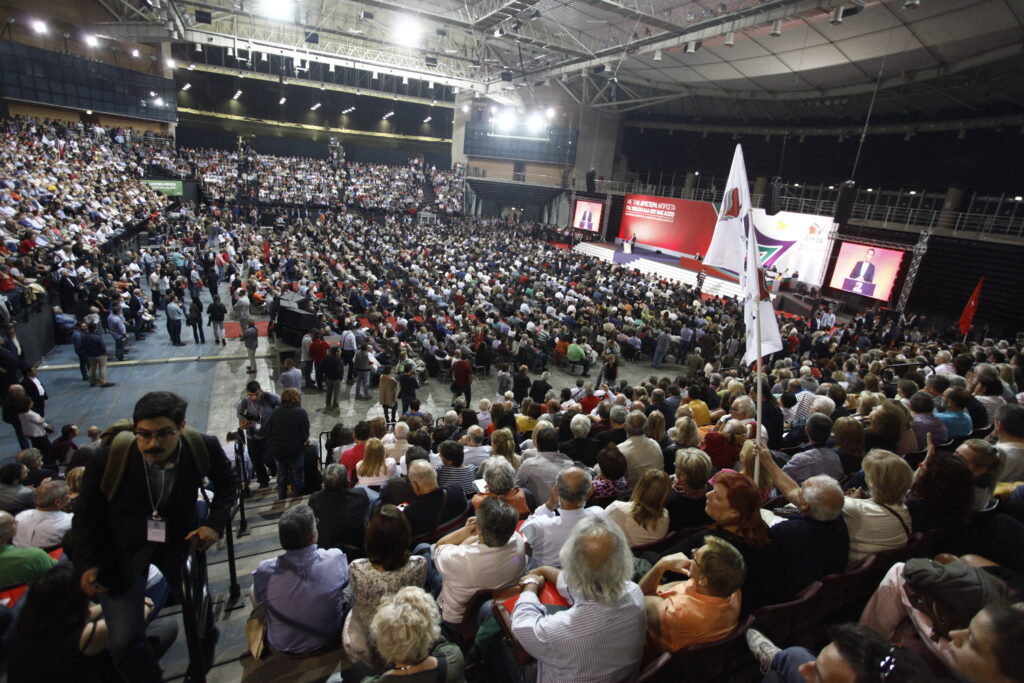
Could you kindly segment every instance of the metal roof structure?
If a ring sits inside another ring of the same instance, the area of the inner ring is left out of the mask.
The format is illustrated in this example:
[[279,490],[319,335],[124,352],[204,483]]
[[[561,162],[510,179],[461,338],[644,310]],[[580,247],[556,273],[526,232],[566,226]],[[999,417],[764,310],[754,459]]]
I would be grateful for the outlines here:
[[239,69],[260,69],[268,54],[287,61],[295,78],[311,63],[417,79],[494,97],[511,104],[523,100],[523,93],[544,86],[558,88],[583,105],[614,111],[644,110],[652,116],[689,117],[710,121],[834,123],[844,118],[863,117],[874,101],[874,112],[885,119],[943,119],[1019,114],[1024,107],[1024,0],[352,0],[94,0],[107,8],[112,20],[92,27],[98,34],[118,39],[176,44],[175,51],[218,49],[246,57]]

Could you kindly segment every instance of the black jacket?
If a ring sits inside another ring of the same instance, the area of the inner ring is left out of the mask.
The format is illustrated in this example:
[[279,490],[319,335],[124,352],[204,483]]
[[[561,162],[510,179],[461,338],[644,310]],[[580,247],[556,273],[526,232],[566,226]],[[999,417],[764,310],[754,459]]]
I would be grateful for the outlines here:
[[[321,372],[325,378],[330,381],[340,381],[344,376],[344,366],[339,356],[330,352],[321,364],[320,368]],[[331,546],[322,546],[326,548]]]
[[365,489],[356,487],[337,490],[324,490],[313,493],[309,500],[309,504],[318,518],[318,546],[322,548],[340,548],[348,552],[346,545],[363,551],[364,535],[366,523],[365,516],[370,503]]
[[514,398],[517,404],[522,403],[523,398],[527,396],[530,390],[531,384],[531,380],[527,374],[517,372],[513,376],[513,389]]
[[[143,457],[133,443],[123,478],[112,500],[108,501],[100,486],[108,455],[106,447],[87,465],[73,520],[73,559],[78,574],[94,566],[100,569],[98,581],[116,594],[125,591],[135,580],[147,576],[149,563],[156,561],[163,571],[178,569],[187,547],[185,536],[199,526],[196,500],[200,479],[194,459],[187,446],[183,447],[173,488],[167,499],[159,505],[158,513],[166,522],[166,542],[161,544],[147,542],[147,522],[152,515]],[[214,489],[208,516],[203,524],[222,534],[239,487],[236,473],[216,438],[204,434],[202,438],[210,459],[210,470],[207,475]]]
[[261,434],[266,440],[266,457],[287,460],[299,456],[310,434],[310,425],[307,412],[301,406],[287,405],[282,404],[273,412],[268,420],[262,425]]

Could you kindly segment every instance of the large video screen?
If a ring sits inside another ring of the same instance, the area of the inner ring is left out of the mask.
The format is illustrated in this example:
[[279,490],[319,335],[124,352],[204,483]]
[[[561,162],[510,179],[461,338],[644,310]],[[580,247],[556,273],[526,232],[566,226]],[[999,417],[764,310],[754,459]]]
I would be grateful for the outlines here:
[[830,287],[884,301],[889,301],[904,253],[903,251],[886,249],[848,242],[842,242],[830,285]]
[[601,228],[602,213],[604,208],[604,203],[602,202],[577,199],[572,224],[573,228],[595,232],[599,231]]

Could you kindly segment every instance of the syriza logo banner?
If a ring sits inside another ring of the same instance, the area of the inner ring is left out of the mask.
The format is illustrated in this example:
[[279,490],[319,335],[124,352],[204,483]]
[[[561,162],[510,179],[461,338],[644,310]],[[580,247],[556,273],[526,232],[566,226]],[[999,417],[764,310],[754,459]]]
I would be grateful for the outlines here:
[[762,265],[767,269],[780,273],[786,277],[797,277],[800,281],[818,285],[822,284],[825,273],[829,236],[833,223],[832,217],[803,214],[782,211],[772,216],[767,216],[763,209],[754,209],[751,213],[756,231]]

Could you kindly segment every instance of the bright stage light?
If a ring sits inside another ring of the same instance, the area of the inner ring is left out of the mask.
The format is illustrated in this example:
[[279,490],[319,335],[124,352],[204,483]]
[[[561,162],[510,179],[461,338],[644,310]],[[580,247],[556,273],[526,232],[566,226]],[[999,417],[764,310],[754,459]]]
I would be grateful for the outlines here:
[[41,20],[34,20],[30,23],[33,29],[36,33],[45,34],[49,31],[45,22]]
[[394,27],[394,34],[396,38],[401,44],[409,46],[415,46],[420,44],[423,32],[423,28],[417,20],[410,16],[403,15],[399,17]]
[[527,120],[527,127],[530,132],[536,134],[542,133],[546,126],[546,122],[543,116],[539,113],[532,113]]
[[504,110],[498,114],[496,121],[497,128],[502,131],[510,131],[515,127],[516,121],[515,113],[511,110]]
[[292,21],[295,17],[295,4],[293,0],[262,0],[256,4],[256,13],[260,14],[271,19],[281,21]]
[[87,35],[84,39],[85,44],[90,47],[94,47],[98,46],[99,42],[96,36],[91,35]]

